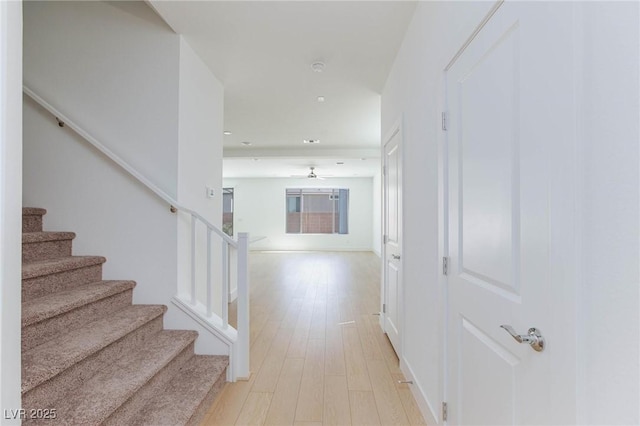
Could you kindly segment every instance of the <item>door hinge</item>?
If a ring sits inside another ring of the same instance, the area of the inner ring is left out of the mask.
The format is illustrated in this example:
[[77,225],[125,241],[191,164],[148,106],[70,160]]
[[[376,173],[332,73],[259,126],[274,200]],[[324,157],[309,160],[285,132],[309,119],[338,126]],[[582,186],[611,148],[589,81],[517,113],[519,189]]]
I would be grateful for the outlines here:
[[447,421],[448,419],[448,406],[447,402],[443,402],[442,405],[442,419],[443,421]]
[[385,233],[383,236],[383,242],[385,245],[388,241],[388,237]]
[[386,167],[384,164],[382,167],[382,172],[383,176],[386,176]]
[[386,313],[386,304],[383,304],[382,307],[382,313]]
[[442,112],[442,126],[441,126],[443,131],[447,131],[448,120],[447,119],[447,114],[446,112]]
[[443,275],[448,275],[448,257],[443,257],[442,267],[442,271]]

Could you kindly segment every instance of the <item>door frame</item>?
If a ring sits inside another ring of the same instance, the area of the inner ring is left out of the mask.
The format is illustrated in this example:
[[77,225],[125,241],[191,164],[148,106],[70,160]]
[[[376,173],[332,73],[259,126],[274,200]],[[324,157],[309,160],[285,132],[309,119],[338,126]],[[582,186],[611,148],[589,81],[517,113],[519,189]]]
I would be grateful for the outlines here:
[[[439,103],[441,112],[438,142],[438,200],[439,204],[438,213],[438,256],[441,269],[438,275],[438,282],[440,287],[441,309],[441,321],[442,327],[439,341],[441,366],[440,377],[441,385],[441,409],[436,419],[439,424],[449,424],[443,417],[442,409],[448,400],[449,370],[448,345],[449,293],[448,288],[448,275],[444,273],[444,259],[449,260],[449,160],[448,137],[444,123],[446,122],[448,112],[447,91],[447,69],[441,72],[440,84],[442,88],[440,92],[441,99]],[[439,122],[438,117],[435,122]]]
[[[580,173],[582,162],[578,127],[580,112],[578,108],[582,81],[581,63],[582,51],[570,52],[574,57],[572,71],[576,77],[571,88],[566,89],[573,91],[573,108],[568,108],[569,113],[564,119],[568,125],[561,129],[566,143],[556,147],[553,155],[549,160],[549,171],[555,184],[549,187],[549,198],[551,205],[549,210],[550,233],[553,237],[550,241],[550,258],[554,260],[550,276],[551,287],[557,290],[550,301],[552,315],[558,327],[543,330],[548,342],[553,342],[553,351],[574,354],[573,362],[553,366],[556,379],[549,389],[554,395],[550,409],[563,414],[562,423],[574,423],[577,419],[579,374],[577,364],[579,360],[576,339],[566,339],[567,335],[580,338],[581,331],[577,323],[581,290],[580,284],[581,276],[581,233],[583,219],[580,213],[581,195],[577,190],[583,186]],[[442,205],[439,209],[439,257],[449,257],[449,180],[449,162],[448,133],[441,129],[439,141],[439,201]],[[450,361],[448,352],[449,330],[448,323],[450,311],[448,277],[441,272],[439,281],[442,286],[443,307],[442,312],[443,329],[441,342],[442,364],[442,403],[450,401],[449,388],[449,371]],[[505,0],[496,0],[485,16],[443,69],[441,76],[440,107],[443,114],[448,114],[447,79],[448,72],[455,62],[503,4]],[[581,37],[581,17],[579,4],[572,4],[573,18],[570,31],[576,41]]]
[[[449,119],[449,110],[447,86],[449,71],[458,58],[467,48],[504,2],[504,0],[496,0],[469,36],[455,53],[442,71],[440,81],[441,88],[440,93],[441,98],[439,103],[442,116],[435,119],[440,124],[439,130],[438,164],[439,190],[438,199],[440,204],[439,211],[439,235],[438,248],[441,270],[439,276],[439,282],[441,290],[442,310],[441,309],[442,332],[440,341],[441,369],[442,398],[440,415],[444,416],[442,411],[444,404],[451,400],[449,393],[449,353],[448,349],[449,343],[449,315],[450,311],[449,294],[449,283],[448,274],[444,274],[444,259],[449,260],[449,174],[449,137],[446,126]],[[441,417],[437,419],[447,426],[448,421]]]
[[[389,129],[382,141],[381,154],[382,211],[381,264],[381,280],[380,325],[383,331],[386,333],[386,313],[382,305],[387,303],[386,263],[387,251],[386,245],[387,225],[387,210],[386,205],[387,201],[386,180],[386,161],[385,146],[398,134],[398,145],[400,166],[398,175],[399,185],[402,189],[404,159],[403,140],[402,117],[399,117]],[[400,276],[400,293],[398,299],[404,308],[403,263],[404,259],[403,255],[404,251],[403,224],[404,220],[403,197],[402,190],[398,194],[399,199],[398,204],[398,234],[400,237],[401,259],[399,260]],[[400,341],[399,348],[393,348],[398,351],[397,356],[402,361],[403,343],[402,331],[404,320],[404,316],[399,314],[398,325],[400,331],[399,338]]]
[[[22,29],[23,25],[22,0],[10,2],[0,2],[0,82],[1,90],[0,97],[0,184],[0,256],[0,327],[3,342],[0,346],[0,373],[2,380],[0,387],[0,406],[7,410],[21,408],[21,351],[20,347],[21,325],[21,274],[22,262],[21,258],[22,230],[22,108]],[[1,424],[20,424],[19,415],[12,418],[4,418]]]

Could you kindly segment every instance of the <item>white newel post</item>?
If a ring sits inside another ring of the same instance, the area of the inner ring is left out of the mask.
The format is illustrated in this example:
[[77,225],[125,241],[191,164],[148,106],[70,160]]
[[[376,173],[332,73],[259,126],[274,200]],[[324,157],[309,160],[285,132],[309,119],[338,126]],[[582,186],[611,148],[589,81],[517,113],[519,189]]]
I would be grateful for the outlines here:
[[192,213],[191,218],[191,249],[190,253],[191,261],[190,259],[191,266],[191,270],[190,299],[191,304],[194,305],[196,304],[196,218]]
[[223,328],[225,331],[228,327],[228,315],[229,293],[230,282],[229,277],[229,246],[228,242],[223,239],[221,247],[222,261],[222,286],[221,308],[223,324]]
[[237,268],[237,290],[238,294],[237,301],[237,349],[234,360],[235,378],[249,378],[249,350],[250,346],[249,337],[249,286],[248,259],[249,233],[238,233]]

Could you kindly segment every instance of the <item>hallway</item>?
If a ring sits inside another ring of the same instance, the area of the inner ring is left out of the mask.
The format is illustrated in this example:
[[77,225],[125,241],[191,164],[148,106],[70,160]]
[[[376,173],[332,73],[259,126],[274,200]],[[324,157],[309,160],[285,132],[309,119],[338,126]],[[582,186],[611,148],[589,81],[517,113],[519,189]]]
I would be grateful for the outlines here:
[[[332,253],[328,252],[253,252],[250,258],[251,290],[251,380],[228,383],[205,417],[203,425],[247,425],[269,424],[273,425],[312,424],[358,425],[425,424],[407,384],[397,384],[404,378],[398,367],[398,360],[389,342],[377,325],[380,295],[380,259],[371,252]],[[229,318],[235,317],[232,306]]]

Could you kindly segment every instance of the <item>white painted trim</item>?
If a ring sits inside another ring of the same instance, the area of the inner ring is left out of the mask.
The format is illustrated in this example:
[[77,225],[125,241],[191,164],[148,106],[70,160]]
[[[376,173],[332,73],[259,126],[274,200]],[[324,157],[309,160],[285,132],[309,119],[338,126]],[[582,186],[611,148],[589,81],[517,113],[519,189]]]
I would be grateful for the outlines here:
[[199,324],[228,347],[229,361],[226,379],[230,382],[234,382],[238,380],[243,380],[244,376],[239,377],[236,373],[237,365],[236,359],[240,350],[238,346],[238,334],[236,329],[231,326],[227,326],[226,330],[222,328],[223,322],[221,318],[214,314],[208,318],[206,315],[206,307],[199,303],[194,307],[187,301],[191,298],[186,296],[176,296],[172,298],[171,302],[178,308]]
[[[587,357],[579,354],[586,354],[588,335],[586,328],[580,324],[587,324],[587,298],[582,271],[583,248],[583,237],[582,232],[576,232],[576,279],[578,284],[576,288],[576,339],[577,343],[576,370],[576,418],[577,424],[589,424],[588,395],[589,384],[588,382]],[[574,117],[575,137],[579,140],[584,140],[584,127],[583,117],[584,93],[582,89],[584,85],[584,72],[583,68],[584,60],[584,6],[581,2],[573,6],[574,17],[573,37],[575,49],[573,53],[573,69],[576,92],[575,93],[576,109]],[[577,230],[582,230],[584,221],[582,208],[585,183],[581,178],[581,174],[584,169],[584,157],[583,150],[578,149],[576,153],[576,169],[574,178],[578,185],[575,196],[576,202],[575,222]]]
[[0,1],[0,265],[0,364],[0,407],[3,411],[2,424],[20,425],[20,419],[5,419],[4,413],[10,410],[18,410],[21,406],[21,351],[20,347],[21,323],[21,292],[22,194],[22,1]]
[[465,42],[462,47],[458,50],[454,56],[449,62],[445,68],[445,71],[448,71],[471,43],[493,16],[504,2],[504,0],[497,0],[496,2],[484,18],[480,23],[475,29],[471,35]]
[[239,232],[238,237],[237,280],[238,299],[237,302],[237,326],[238,330],[237,341],[234,346],[237,350],[237,354],[234,350],[234,378],[243,377],[249,377],[250,373],[250,290],[249,263],[248,255],[249,237],[249,233]]
[[237,287],[232,289],[231,290],[229,293],[229,303],[230,303],[236,300],[238,295],[237,292]]
[[[386,224],[386,193],[385,189],[386,171],[386,157],[385,153],[386,145],[399,133],[399,137],[398,148],[400,152],[400,159],[401,165],[399,173],[399,179],[401,188],[404,178],[404,168],[403,127],[403,123],[404,117],[401,115],[394,123],[386,133],[386,137],[382,140],[381,155],[383,170],[381,178],[382,195],[381,199],[382,205],[381,225],[382,229],[381,252],[381,291],[380,324],[382,329],[386,334],[386,314],[382,308],[382,304],[386,304],[386,276],[385,269],[387,253],[386,252],[386,243],[384,237],[387,233]],[[399,197],[400,201],[399,232],[401,244],[400,251],[401,251],[400,268],[401,285],[402,293],[397,300],[401,300],[404,307],[404,274],[404,239],[403,235],[404,211],[402,207],[404,202],[404,198],[400,192]],[[398,322],[399,330],[400,348],[394,348],[400,352],[397,356],[402,357],[403,349],[403,330],[404,316],[400,315]]]
[[[439,408],[434,408],[433,404],[429,402],[425,392],[409,364],[403,356],[400,360],[400,369],[407,380],[413,381],[413,384],[408,386],[417,403],[420,410],[428,425],[440,424]],[[436,407],[440,407],[440,405],[436,403]]]
[[188,301],[191,297],[178,295],[173,297],[171,301],[173,304],[192,318],[216,337],[229,346],[233,345],[237,339],[237,330],[230,325],[226,330],[222,330],[222,319],[214,313],[211,316],[207,317],[206,312],[206,307],[198,301],[195,307],[190,305]]
[[383,309],[383,304],[386,303],[386,291],[385,270],[386,248],[385,236],[386,232],[386,195],[385,188],[386,170],[384,149],[386,145],[396,133],[400,131],[400,127],[403,119],[401,115],[394,123],[386,133],[386,135],[382,140],[380,151],[382,173],[381,178],[381,206],[382,210],[381,215],[381,229],[382,233],[381,242],[381,250],[380,257],[382,261],[380,266],[381,270],[380,302],[379,311],[379,324],[383,332],[386,332],[386,314]]
[[[438,219],[438,258],[442,259],[449,256],[449,199],[448,140],[448,133],[438,126],[438,181],[438,200],[439,204]],[[441,386],[440,391],[442,402],[449,401],[448,390],[448,321],[449,311],[448,288],[448,277],[440,271],[438,280],[440,287],[440,295],[441,319],[442,323],[439,355],[441,368],[440,373]],[[446,91],[447,83],[447,77],[446,70],[443,70],[441,77],[441,94],[442,98],[438,104],[441,105],[441,112],[448,113],[447,95]],[[434,122],[439,123],[438,116]],[[443,425],[449,422],[443,421]]]

